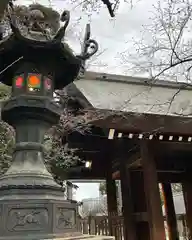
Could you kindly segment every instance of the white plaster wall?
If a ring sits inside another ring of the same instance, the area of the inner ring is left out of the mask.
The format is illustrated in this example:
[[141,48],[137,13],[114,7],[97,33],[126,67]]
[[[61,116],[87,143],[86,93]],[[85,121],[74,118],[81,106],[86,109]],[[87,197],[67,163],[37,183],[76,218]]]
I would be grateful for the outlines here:
[[[87,99],[91,102],[94,107],[102,109],[120,110],[129,112],[146,113],[170,115],[178,115],[182,114],[185,115],[192,116],[192,90],[179,90],[175,88],[167,87],[151,86],[128,83],[109,81],[105,81],[81,79],[75,82],[76,86],[80,89]],[[173,102],[170,104],[171,100]],[[175,98],[173,99],[174,94]]]

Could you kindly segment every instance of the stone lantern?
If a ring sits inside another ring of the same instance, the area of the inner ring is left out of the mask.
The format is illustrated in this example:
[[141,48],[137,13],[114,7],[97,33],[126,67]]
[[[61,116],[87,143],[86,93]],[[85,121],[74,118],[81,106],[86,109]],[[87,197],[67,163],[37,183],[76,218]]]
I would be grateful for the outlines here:
[[[47,170],[44,164],[43,155],[44,149],[43,142],[45,131],[58,122],[62,110],[60,105],[54,101],[53,94],[55,89],[61,89],[74,80],[78,75],[83,65],[85,60],[92,56],[98,49],[97,43],[93,40],[89,39],[90,35],[89,26],[88,24],[85,35],[84,46],[81,55],[75,56],[69,48],[61,41],[69,21],[69,12],[65,12],[65,24],[51,40],[45,40],[32,38],[23,36],[13,18],[11,21],[12,34],[0,42],[0,81],[7,85],[12,86],[12,93],[10,99],[4,102],[1,115],[3,120],[15,128],[16,136],[16,142],[12,158],[12,164],[5,174],[0,177],[0,240],[29,240],[52,239],[68,237],[72,239],[81,238],[81,234],[77,230],[77,224],[76,220],[77,208],[76,203],[68,200],[64,200],[64,189],[54,181],[53,177]],[[89,52],[90,45],[92,46]]]

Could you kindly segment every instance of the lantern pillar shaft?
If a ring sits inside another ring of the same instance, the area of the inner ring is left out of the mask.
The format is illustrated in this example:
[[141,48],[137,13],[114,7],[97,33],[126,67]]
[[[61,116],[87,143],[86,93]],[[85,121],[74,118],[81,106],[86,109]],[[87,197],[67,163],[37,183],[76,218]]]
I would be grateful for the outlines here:
[[[33,178],[31,177],[32,182],[34,185],[34,174],[38,176],[46,176],[50,178],[51,174],[47,170],[43,161],[43,155],[44,149],[43,142],[45,133],[49,127],[48,123],[33,119],[33,120],[28,119],[21,121],[14,125],[16,133],[16,141],[15,148],[13,154],[13,163],[3,177],[10,175],[14,176],[19,175],[21,178],[21,174],[30,175],[28,174],[33,174]],[[42,182],[45,180],[42,178]],[[10,179],[9,182],[10,184]]]

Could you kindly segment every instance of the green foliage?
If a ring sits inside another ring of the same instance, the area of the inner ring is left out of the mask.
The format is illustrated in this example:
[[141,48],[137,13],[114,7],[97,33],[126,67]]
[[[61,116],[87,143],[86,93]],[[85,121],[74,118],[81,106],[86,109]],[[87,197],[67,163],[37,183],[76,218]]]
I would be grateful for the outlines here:
[[6,123],[1,121],[0,124],[0,174],[4,173],[8,168],[10,166],[11,160],[11,154],[13,149],[14,143],[14,132],[12,128],[7,124]]
[[79,157],[76,154],[76,149],[69,149],[67,143],[64,147],[61,143],[60,138],[53,136],[50,135],[47,139],[44,144],[46,148],[45,157],[45,163],[48,169],[53,175],[55,179],[59,182],[63,182],[61,181],[66,180],[67,172],[69,168],[77,164],[77,162],[81,161]]
[[[14,144],[14,131],[11,126],[10,126],[6,123],[2,121],[0,121],[0,174],[1,174],[10,166],[11,156],[12,151]],[[10,95],[11,89],[11,88],[5,85],[0,83],[0,101],[5,100]]]
[[10,95],[11,91],[11,88],[1,83],[0,84],[0,101],[7,99]]

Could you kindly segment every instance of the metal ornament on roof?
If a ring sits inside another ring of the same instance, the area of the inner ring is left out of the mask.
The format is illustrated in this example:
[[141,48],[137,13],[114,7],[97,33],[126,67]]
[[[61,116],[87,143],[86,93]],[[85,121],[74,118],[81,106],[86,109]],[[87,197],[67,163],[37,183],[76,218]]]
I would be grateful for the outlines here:
[[98,45],[96,41],[92,39],[90,39],[91,32],[90,25],[91,24],[87,24],[86,27],[85,32],[84,39],[81,50],[81,54],[77,57],[80,57],[82,59],[82,63],[80,71],[80,76],[82,76],[84,74],[85,70],[85,61],[94,55],[98,50]]

